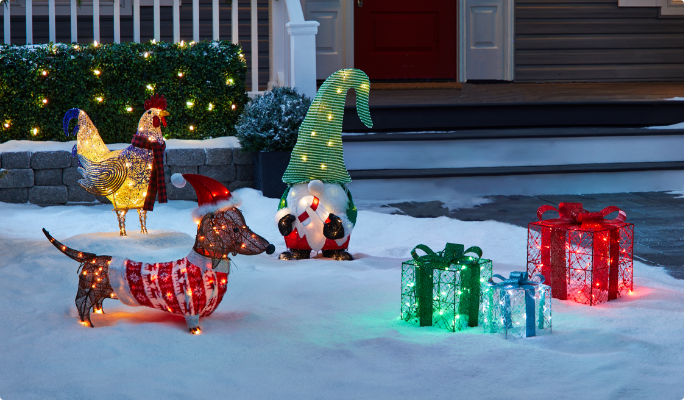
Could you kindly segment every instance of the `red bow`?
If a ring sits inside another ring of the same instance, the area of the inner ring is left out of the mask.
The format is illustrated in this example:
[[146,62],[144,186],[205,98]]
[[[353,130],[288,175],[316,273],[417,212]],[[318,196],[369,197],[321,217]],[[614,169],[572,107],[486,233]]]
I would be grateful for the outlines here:
[[[559,218],[547,220],[543,222],[555,224],[573,224],[578,223],[585,224],[612,224],[621,223],[626,220],[626,213],[622,210],[615,206],[609,206],[598,212],[589,212],[584,209],[581,203],[560,203],[558,208],[548,205],[544,205],[538,208],[537,217],[541,221],[544,213],[551,210],[556,210],[559,214]],[[619,212],[617,218],[610,220],[606,220],[605,217],[614,212]]]

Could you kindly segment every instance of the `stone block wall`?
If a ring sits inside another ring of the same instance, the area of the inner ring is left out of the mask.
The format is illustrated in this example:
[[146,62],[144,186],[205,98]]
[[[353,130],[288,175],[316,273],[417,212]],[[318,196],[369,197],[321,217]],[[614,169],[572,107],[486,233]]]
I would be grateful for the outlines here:
[[[17,203],[30,203],[40,205],[74,204],[98,201],[108,203],[105,197],[97,197],[83,190],[78,184],[78,180],[82,178],[77,169],[77,160],[67,151],[45,151],[35,152],[24,151],[0,153],[0,166],[9,172],[0,182],[0,202]],[[169,200],[198,200],[191,184],[180,189],[170,184],[170,176],[174,173],[190,173],[206,175],[222,183],[231,191],[243,187],[254,187],[254,180],[251,153],[243,152],[239,149],[223,148],[195,148],[191,149],[168,149],[165,154],[164,167],[167,186],[167,193]]]

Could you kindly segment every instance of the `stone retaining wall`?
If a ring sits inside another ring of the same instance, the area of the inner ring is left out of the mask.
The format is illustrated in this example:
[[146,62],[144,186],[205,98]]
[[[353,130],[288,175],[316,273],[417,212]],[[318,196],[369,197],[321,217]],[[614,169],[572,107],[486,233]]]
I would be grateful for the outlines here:
[[[77,181],[82,178],[77,169],[77,160],[67,151],[48,151],[32,152],[24,151],[0,153],[0,166],[9,172],[0,182],[0,201],[11,203],[30,203],[40,205],[48,205],[88,203],[96,201],[108,203],[106,198],[92,195],[81,188]],[[180,189],[170,184],[170,176],[174,173],[192,173],[205,175],[217,180],[226,186],[230,191],[244,187],[254,187],[254,180],[252,162],[252,154],[229,148],[198,148],[194,149],[170,149],[166,151],[164,163],[168,200],[197,200],[196,194],[190,184]]]

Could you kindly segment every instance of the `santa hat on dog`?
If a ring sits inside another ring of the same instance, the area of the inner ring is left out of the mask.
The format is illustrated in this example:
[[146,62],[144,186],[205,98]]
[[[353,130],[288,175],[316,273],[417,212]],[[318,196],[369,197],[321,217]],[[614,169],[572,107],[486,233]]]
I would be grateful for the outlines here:
[[171,176],[171,181],[174,186],[181,188],[188,182],[192,185],[196,192],[198,199],[198,207],[192,212],[192,216],[195,221],[201,221],[202,217],[207,214],[231,209],[237,207],[241,204],[241,200],[235,193],[231,193],[226,187],[219,182],[211,178],[202,175],[194,174],[182,174],[176,173]]

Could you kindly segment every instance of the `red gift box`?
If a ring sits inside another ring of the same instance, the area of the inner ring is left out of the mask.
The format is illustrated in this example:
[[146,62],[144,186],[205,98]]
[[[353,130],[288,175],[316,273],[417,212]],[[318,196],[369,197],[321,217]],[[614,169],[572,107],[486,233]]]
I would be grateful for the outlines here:
[[[633,290],[633,224],[625,222],[626,213],[615,206],[608,207],[599,212],[589,212],[583,209],[582,203],[560,203],[558,209],[548,205],[541,206],[536,213],[539,221],[528,224],[527,270],[529,275],[542,274],[546,279],[545,283],[551,286],[553,298],[564,300],[573,300],[579,303],[593,305],[616,299]],[[559,214],[559,218],[546,220],[542,220],[543,213],[555,209]],[[604,219],[607,215],[618,211],[617,218],[610,220]]]

